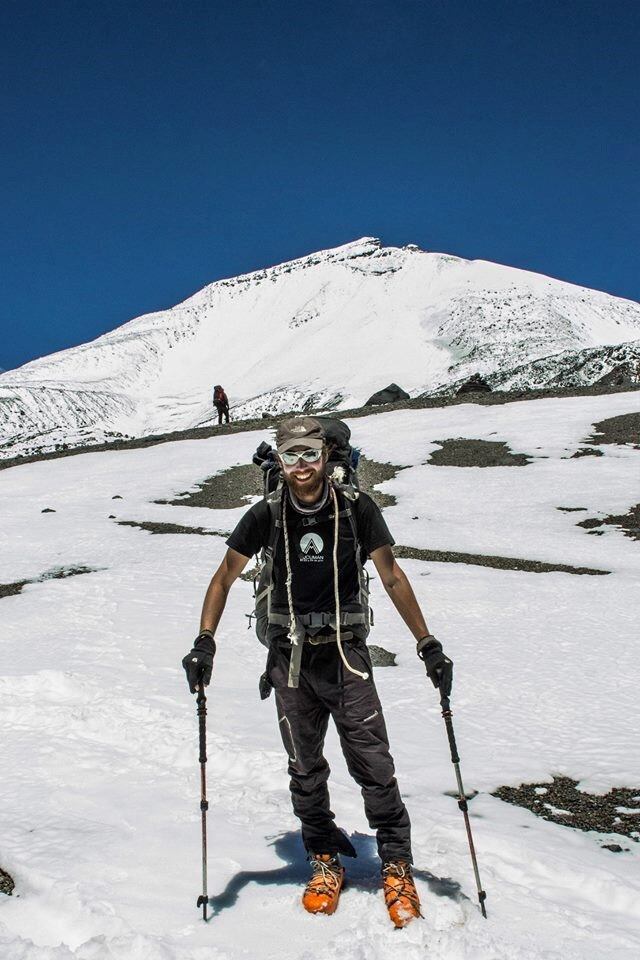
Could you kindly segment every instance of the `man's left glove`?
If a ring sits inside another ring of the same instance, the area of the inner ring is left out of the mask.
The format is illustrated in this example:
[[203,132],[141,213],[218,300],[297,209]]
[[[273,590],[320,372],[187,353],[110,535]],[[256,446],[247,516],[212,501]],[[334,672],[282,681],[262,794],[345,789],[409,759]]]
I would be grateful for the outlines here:
[[198,683],[208,685],[211,679],[213,662],[216,650],[216,646],[213,635],[210,631],[206,630],[200,633],[194,642],[193,649],[182,659],[182,665],[185,670],[190,692],[196,694]]
[[443,652],[442,644],[432,635],[426,635],[417,642],[417,655],[425,662],[426,671],[434,686],[439,689],[442,696],[450,696],[452,686],[453,663]]

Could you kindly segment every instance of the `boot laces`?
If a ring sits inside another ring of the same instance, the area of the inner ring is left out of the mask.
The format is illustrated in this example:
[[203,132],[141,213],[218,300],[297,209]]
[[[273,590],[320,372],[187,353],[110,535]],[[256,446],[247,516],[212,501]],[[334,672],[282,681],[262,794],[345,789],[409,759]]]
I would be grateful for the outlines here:
[[334,858],[328,860],[324,860],[319,858],[311,858],[310,862],[313,872],[312,876],[308,883],[307,888],[313,892],[333,895],[340,884],[341,876],[341,869],[338,860]]
[[[413,881],[411,865],[403,861],[390,861],[383,865],[382,872],[384,892],[387,905],[391,906],[403,898],[407,900],[416,911],[421,915],[419,898]],[[401,883],[389,882],[391,878]]]

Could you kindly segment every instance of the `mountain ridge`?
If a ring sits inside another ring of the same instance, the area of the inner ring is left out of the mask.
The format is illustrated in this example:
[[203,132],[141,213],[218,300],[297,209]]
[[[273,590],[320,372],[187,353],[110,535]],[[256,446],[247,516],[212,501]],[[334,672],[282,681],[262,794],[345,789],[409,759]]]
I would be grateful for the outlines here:
[[376,238],[365,238],[246,274],[215,281],[168,310],[144,314],[89,342],[39,359],[0,375],[0,457],[55,448],[55,444],[100,442],[112,435],[139,436],[211,424],[210,387],[223,381],[232,401],[234,417],[247,417],[302,408],[342,409],[361,405],[372,392],[394,379],[413,397],[446,391],[477,372],[498,389],[569,385],[580,368],[580,383],[592,383],[624,363],[632,383],[640,379],[640,304],[519,269],[422,250],[414,245],[387,248]]

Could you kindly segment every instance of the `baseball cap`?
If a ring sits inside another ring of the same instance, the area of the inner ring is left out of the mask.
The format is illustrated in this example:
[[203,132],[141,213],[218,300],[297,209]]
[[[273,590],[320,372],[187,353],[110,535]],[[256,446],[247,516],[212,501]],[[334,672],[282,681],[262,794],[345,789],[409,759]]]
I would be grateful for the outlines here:
[[282,453],[300,446],[310,449],[322,449],[325,439],[324,429],[319,421],[310,417],[295,417],[281,422],[278,426],[276,434],[276,445],[278,452]]

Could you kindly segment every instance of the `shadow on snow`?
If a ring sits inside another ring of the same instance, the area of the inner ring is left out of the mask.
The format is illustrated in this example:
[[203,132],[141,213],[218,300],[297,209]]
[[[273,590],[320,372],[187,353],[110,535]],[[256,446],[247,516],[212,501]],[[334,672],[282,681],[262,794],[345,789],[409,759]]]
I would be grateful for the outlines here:
[[[290,831],[274,839],[272,843],[278,856],[285,862],[284,866],[268,870],[243,870],[231,878],[222,892],[207,899],[214,916],[235,905],[242,890],[251,883],[268,886],[275,885],[294,885],[302,887],[309,878],[309,867],[299,831]],[[372,893],[381,888],[380,871],[380,861],[377,855],[375,837],[357,832],[349,836],[358,854],[357,859],[345,858],[346,874],[345,889],[353,888]],[[438,877],[427,871],[413,867],[414,877],[425,882],[433,894],[457,901],[469,899],[461,892],[460,884],[450,878]]]

